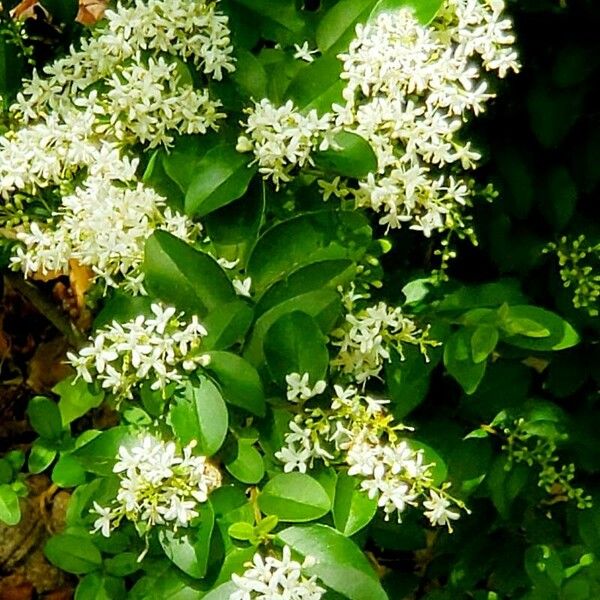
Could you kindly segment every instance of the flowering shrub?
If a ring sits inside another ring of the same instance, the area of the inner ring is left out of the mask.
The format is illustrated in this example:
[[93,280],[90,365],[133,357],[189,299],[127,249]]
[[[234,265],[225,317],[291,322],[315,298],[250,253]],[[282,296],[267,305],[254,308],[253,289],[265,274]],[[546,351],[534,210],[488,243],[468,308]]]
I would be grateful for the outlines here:
[[[44,554],[55,566],[80,577],[75,598],[297,599],[474,598],[585,598],[600,594],[595,490],[587,487],[586,474],[598,469],[597,450],[571,443],[587,426],[569,415],[559,400],[580,389],[592,407],[586,376],[567,370],[591,344],[583,334],[598,311],[597,244],[593,233],[553,231],[530,250],[574,296],[556,307],[527,283],[499,276],[514,273],[507,222],[489,212],[504,210],[516,185],[490,176],[485,110],[500,111],[527,60],[518,51],[511,9],[503,0],[196,0],[130,0],[112,4],[94,27],[77,31],[55,58],[32,59],[25,28],[2,21],[0,76],[5,125],[0,141],[0,225],[4,267],[30,282],[68,281],[92,324],[61,322],[73,347],[65,354],[72,373],[44,395],[31,398],[26,413],[38,437],[26,455],[13,451],[0,460],[0,521],[17,524],[28,475],[47,471],[55,485],[71,491],[65,527],[48,541]],[[497,161],[509,180],[523,166],[508,154]],[[10,48],[23,80],[12,83],[4,66]],[[503,235],[508,256],[485,258]],[[562,535],[566,521],[579,523],[577,536]],[[494,266],[481,278],[475,254]]]

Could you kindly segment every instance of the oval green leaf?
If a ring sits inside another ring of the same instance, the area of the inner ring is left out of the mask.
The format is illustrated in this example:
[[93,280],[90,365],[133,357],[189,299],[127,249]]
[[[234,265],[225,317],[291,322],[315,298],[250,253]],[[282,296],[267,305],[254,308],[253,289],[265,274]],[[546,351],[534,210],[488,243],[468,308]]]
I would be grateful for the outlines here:
[[191,217],[201,217],[241,197],[246,191],[251,180],[257,169],[249,165],[250,158],[246,155],[237,152],[234,145],[222,144],[208,151],[197,164],[197,174],[191,181],[185,197],[185,213]]
[[198,384],[187,382],[183,390],[177,392],[169,412],[168,420],[175,434],[181,443],[187,445],[195,439],[198,443],[198,449],[201,454],[210,456],[219,450],[226,436],[228,429],[228,412],[224,401],[217,387],[209,379],[201,378]]
[[325,515],[331,508],[331,502],[326,492],[318,482],[308,475],[300,473],[283,473],[275,476],[266,484],[258,498],[258,503],[261,511],[268,515],[276,515],[280,521],[295,522],[303,522],[317,519]]
[[335,491],[333,510],[332,512],[335,526],[342,534],[348,537],[353,535],[367,525],[375,515],[377,510],[377,498],[370,499],[366,493],[360,490],[359,481],[357,478],[350,476],[345,471],[341,471],[338,476]]
[[377,575],[365,555],[354,542],[337,531],[325,525],[318,524],[307,526],[293,526],[286,529],[277,534],[277,539],[280,543],[289,545],[294,551],[302,556],[310,556],[316,558],[316,563],[312,566],[305,569],[308,575],[316,575],[322,583],[342,596],[351,600],[388,600],[388,596],[380,585]]
[[263,346],[268,368],[275,382],[285,387],[286,383],[285,378],[290,373],[309,374],[309,382],[314,385],[318,380],[324,379],[329,363],[329,355],[326,344],[326,340],[314,318],[304,312],[294,311],[283,315],[270,327],[265,336]]

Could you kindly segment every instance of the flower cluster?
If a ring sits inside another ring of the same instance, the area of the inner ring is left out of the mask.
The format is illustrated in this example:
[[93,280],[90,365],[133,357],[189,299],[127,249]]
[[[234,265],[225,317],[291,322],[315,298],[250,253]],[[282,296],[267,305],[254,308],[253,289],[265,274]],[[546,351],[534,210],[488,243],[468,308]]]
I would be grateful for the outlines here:
[[496,71],[500,77],[519,67],[513,45],[512,23],[503,14],[504,4],[502,0],[471,1],[467,0],[446,0],[437,17],[429,26],[422,26],[410,9],[381,13],[371,23],[357,26],[355,39],[350,45],[348,52],[339,56],[344,65],[342,76],[347,82],[343,94],[345,105],[334,105],[335,124],[360,134],[371,143],[378,160],[378,171],[369,175],[354,191],[357,205],[369,207],[381,214],[380,223],[396,229],[404,222],[428,236],[433,230],[450,229],[473,193],[471,180],[461,175],[461,170],[474,168],[480,156],[468,143],[461,142],[458,134],[469,113],[478,115],[494,95],[489,91],[475,59],[479,57],[485,69]]
[[103,281],[106,286],[116,287],[124,281],[124,287],[135,293],[142,291],[143,275],[141,271],[145,240],[157,229],[164,229],[185,240],[192,239],[198,229],[185,217],[165,208],[165,199],[149,188],[140,183],[133,187],[118,185],[105,174],[88,177],[73,194],[62,198],[62,205],[53,213],[54,221],[44,226],[34,221],[24,227],[15,235],[22,244],[17,246],[11,261],[13,268],[20,268],[26,276],[37,274],[57,276],[68,273],[71,260],[90,267],[94,274]]
[[59,116],[54,113],[47,116],[43,121],[15,131],[10,131],[0,138],[0,196],[7,202],[16,191],[34,197],[39,190],[54,186],[59,186],[75,177],[83,169],[89,169],[91,174],[104,176],[112,180],[129,181],[135,174],[138,161],[133,161],[122,155],[114,144],[99,138],[94,134],[95,115],[91,109],[81,111],[72,109]]
[[573,304],[576,308],[586,310],[590,316],[598,316],[600,307],[600,244],[591,244],[583,234],[574,239],[563,236],[558,244],[550,244],[546,251],[555,251],[560,267],[560,275],[565,288],[573,288]]
[[[218,80],[222,79],[223,73],[234,71],[227,17],[217,12],[215,2],[206,1],[190,2],[186,0],[135,0],[131,7],[119,4],[115,10],[106,10],[106,23],[95,28],[90,39],[83,39],[79,49],[71,48],[69,54],[44,68],[45,79],[35,73],[19,94],[15,103],[11,108],[13,115],[25,123],[36,120],[51,110],[60,114],[71,104],[73,98],[83,98],[90,87],[106,79],[110,87],[115,87],[115,73],[120,73],[119,81],[130,81],[132,90],[136,92],[127,105],[121,107],[127,120],[132,120],[137,113],[146,116],[155,109],[157,118],[169,112],[151,96],[144,100],[143,91],[149,91],[155,94],[167,81],[172,70],[158,56],[165,54],[191,61],[208,76]],[[202,108],[203,93],[195,100],[186,85],[176,104],[182,108],[186,100],[194,100],[197,108]],[[90,96],[91,100],[103,115],[112,116],[108,110],[111,103],[103,104],[102,97]],[[142,56],[151,55],[145,74]],[[205,106],[209,113],[214,110],[214,104],[209,103]],[[140,80],[137,84],[133,79],[139,76]]]
[[171,382],[180,382],[182,378],[181,370],[192,371],[199,365],[207,365],[207,357],[199,353],[201,339],[208,333],[194,315],[189,323],[182,319],[182,314],[177,315],[175,308],[152,304],[152,318],[141,315],[134,320],[123,323],[115,322],[97,330],[89,345],[76,353],[68,353],[67,357],[77,372],[77,376],[89,383],[97,381],[119,399],[133,397],[133,389],[144,380],[152,381],[151,389],[162,390]]
[[436,487],[432,473],[433,464],[424,464],[424,450],[412,448],[410,442],[400,438],[398,432],[406,428],[400,424],[395,424],[393,418],[384,408],[388,401],[359,394],[356,388],[334,385],[335,395],[328,409],[317,408],[307,409],[292,420],[289,425],[290,430],[285,436],[285,446],[274,455],[284,463],[284,472],[297,470],[303,473],[314,466],[315,459],[326,463],[344,464],[349,467],[348,474],[361,478],[360,488],[372,499],[376,498],[387,519],[395,512],[399,522],[402,514],[408,506],[418,506],[420,501],[425,509],[424,514],[433,525],[446,525],[451,531],[451,522],[460,517],[455,507],[464,508],[464,504],[447,494],[448,484]]
[[94,531],[99,531],[107,538],[125,517],[137,525],[143,524],[146,533],[153,527],[159,525],[169,526],[175,530],[179,527],[187,527],[193,519],[199,516],[198,506],[207,501],[209,493],[221,485],[221,475],[217,468],[208,462],[205,456],[193,456],[194,441],[187,446],[179,453],[174,442],[165,442],[150,435],[146,435],[130,447],[120,446],[118,454],[118,461],[112,470],[120,476],[120,484],[115,501],[108,507],[103,507],[94,501],[94,511],[98,516],[94,524]]
[[320,600],[326,590],[318,585],[316,576],[308,577],[302,574],[302,569],[314,565],[315,561],[310,556],[306,556],[302,564],[291,558],[291,549],[284,545],[281,559],[271,556],[263,557],[258,553],[254,555],[253,561],[247,564],[247,568],[242,575],[233,574],[232,579],[237,589],[229,596],[230,600],[279,600],[286,597],[292,600]]
[[280,182],[287,182],[291,180],[293,171],[306,165],[313,165],[310,153],[316,149],[325,150],[331,143],[331,130],[330,115],[318,116],[316,110],[311,110],[305,115],[299,112],[291,100],[282,106],[276,107],[267,99],[263,99],[251,108],[245,110],[248,116],[245,126],[246,136],[239,136],[237,148],[240,152],[253,152],[260,171],[265,177],[271,178],[278,189]]
[[399,307],[390,307],[384,301],[377,304],[347,314],[344,325],[331,334],[337,340],[332,343],[340,349],[338,353],[331,363],[332,367],[339,369],[344,375],[349,375],[358,383],[363,385],[372,377],[377,377],[386,361],[390,360],[390,349],[395,349],[403,358],[402,344],[417,345],[427,360],[427,346],[434,346],[440,343],[428,338],[428,329],[419,329],[412,319],[405,316]]
[[[428,26],[421,25],[411,8],[380,13],[365,25],[360,24],[347,52],[338,56],[343,63],[342,79],[346,81],[342,104],[333,104],[332,111],[319,119],[313,110],[306,116],[296,110],[290,101],[278,108],[265,99],[250,110],[246,126],[249,137],[241,137],[238,150],[253,151],[263,176],[272,178],[276,185],[289,180],[291,170],[311,163],[310,153],[324,139],[326,147],[335,131],[346,130],[359,134],[371,144],[377,159],[377,170],[355,184],[337,177],[332,183],[322,178],[319,182],[325,197],[353,198],[357,206],[369,207],[381,215],[380,223],[390,228],[399,228],[404,223],[428,236],[434,231],[448,229],[470,237],[474,235],[463,214],[474,193],[474,182],[463,172],[475,167],[481,155],[467,142],[461,141],[459,132],[470,114],[479,115],[494,96],[483,79],[480,64],[488,71],[495,71],[500,77],[519,69],[510,19],[504,17],[504,0],[446,0],[434,21]],[[307,60],[306,52],[298,50],[296,57]]]

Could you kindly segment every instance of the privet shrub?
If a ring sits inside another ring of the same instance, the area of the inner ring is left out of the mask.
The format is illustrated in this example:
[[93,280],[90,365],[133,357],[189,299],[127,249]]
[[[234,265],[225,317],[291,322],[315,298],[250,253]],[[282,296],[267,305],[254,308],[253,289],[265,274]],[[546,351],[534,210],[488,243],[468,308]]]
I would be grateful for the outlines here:
[[[32,281],[70,278],[84,319],[63,329],[73,346],[67,357],[73,372],[47,395],[32,398],[26,412],[38,437],[26,455],[14,450],[0,460],[0,520],[16,525],[27,474],[47,471],[56,485],[71,491],[65,529],[48,540],[44,554],[57,566],[80,577],[75,598],[270,599],[582,599],[600,596],[600,516],[587,475],[598,470],[593,390],[588,378],[595,359],[599,289],[597,229],[577,202],[598,188],[592,159],[599,132],[575,131],[594,75],[593,37],[575,37],[544,54],[526,33],[546,27],[561,42],[559,23],[579,23],[599,12],[584,2],[572,9],[553,1],[505,6],[503,0],[219,0],[135,0],[111,6],[103,19],[87,30],[72,26],[71,3],[47,2],[50,18],[63,25],[59,42],[44,46],[5,14],[0,39],[0,76],[6,130],[0,140],[0,215],[5,267]],[[561,155],[571,134],[582,156]]]

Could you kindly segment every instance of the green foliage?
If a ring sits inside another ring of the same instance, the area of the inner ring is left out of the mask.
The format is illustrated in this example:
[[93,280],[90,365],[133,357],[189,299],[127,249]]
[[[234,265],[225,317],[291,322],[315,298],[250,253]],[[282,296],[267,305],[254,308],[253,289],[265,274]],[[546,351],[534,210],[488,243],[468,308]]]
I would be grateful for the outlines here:
[[[148,378],[127,398],[116,400],[98,385],[72,375],[27,404],[26,416],[36,437],[27,452],[13,451],[0,458],[0,523],[14,526],[21,518],[20,499],[28,494],[26,477],[46,471],[54,484],[71,492],[65,530],[50,538],[43,552],[52,564],[80,578],[75,599],[153,598],[226,600],[236,591],[231,574],[241,575],[256,553],[280,557],[285,545],[325,590],[325,599],[376,600],[399,598],[498,600],[585,600],[600,597],[600,544],[598,410],[598,228],[592,206],[600,187],[597,165],[600,129],[590,116],[598,77],[598,8],[590,2],[508,2],[518,34],[523,73],[505,85],[488,85],[501,96],[486,116],[469,125],[485,162],[471,222],[475,234],[424,237],[409,228],[391,229],[342,194],[323,203],[318,185],[338,177],[361,182],[379,169],[377,154],[364,136],[340,129],[291,180],[277,189],[264,179],[252,155],[235,149],[245,108],[267,97],[278,107],[291,99],[302,115],[327,113],[344,101],[339,54],[346,51],[358,25],[372,21],[382,12],[411,7],[422,24],[440,21],[441,0],[324,0],[315,3],[290,0],[223,0],[218,4],[229,17],[237,71],[207,85],[205,73],[188,61],[178,63],[180,82],[211,90],[227,115],[218,132],[176,136],[168,151],[137,147],[145,183],[165,197],[167,205],[203,227],[200,236],[183,239],[161,228],[145,239],[142,271],[145,296],[93,285],[87,297],[95,316],[92,330],[152,315],[151,304],[163,301],[206,327],[190,366],[173,366],[180,379],[161,390]],[[175,444],[173,451],[204,457],[220,478],[188,523],[174,527],[159,521],[153,526],[124,514],[105,538],[96,507],[111,507],[127,468],[114,467],[144,433]],[[364,425],[365,415],[338,398],[347,386],[360,387],[378,428],[371,445],[397,449],[402,440],[427,468],[425,494],[446,494],[460,518],[440,523],[450,531],[436,533],[408,499],[401,523],[346,455],[360,445],[346,441],[346,425]],[[427,361],[418,345],[385,345],[377,358],[383,368],[364,385],[339,369],[340,329],[352,329],[367,356],[369,336],[352,311],[380,303],[399,308],[417,331],[440,343],[428,349]],[[0,26],[0,95],[5,106],[14,98],[28,64]],[[309,388],[324,379],[324,392],[289,403],[286,376],[307,374]],[[300,470],[283,466],[281,454],[292,431],[311,452]],[[71,21],[76,2],[45,4],[58,22]],[[311,63],[293,57],[303,43],[318,50]],[[336,428],[346,454],[323,436]],[[347,421],[332,418],[331,400],[336,397],[338,414],[345,410]],[[439,257],[453,255],[440,276]],[[249,295],[239,292],[245,278],[250,277]],[[441,212],[450,223],[464,216]]]

